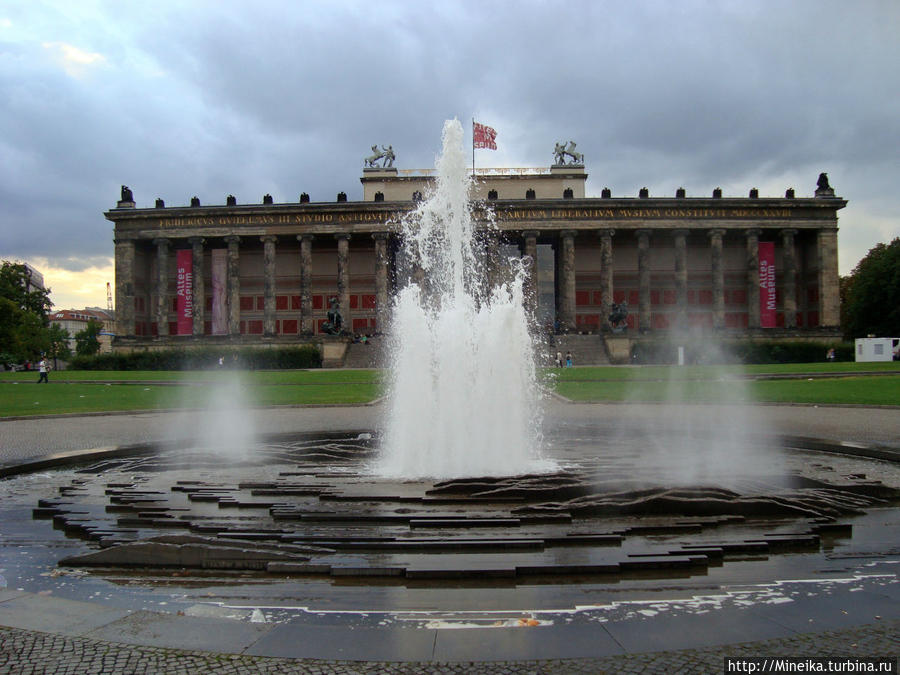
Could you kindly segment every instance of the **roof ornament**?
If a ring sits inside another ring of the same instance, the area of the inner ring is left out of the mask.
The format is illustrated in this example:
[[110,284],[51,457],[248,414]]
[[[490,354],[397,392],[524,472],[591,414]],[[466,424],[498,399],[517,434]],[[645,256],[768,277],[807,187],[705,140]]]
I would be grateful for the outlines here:
[[[392,168],[395,159],[395,155],[391,144],[386,147],[382,145],[380,151],[377,144],[371,147],[373,154],[368,157],[364,158],[364,164],[365,168]],[[381,166],[377,163],[381,161]]]
[[555,166],[567,165],[566,156],[571,157],[571,162],[567,163],[570,165],[584,165],[584,157],[583,153],[575,151],[576,143],[570,139],[568,145],[564,142],[555,144],[554,154],[555,160]]

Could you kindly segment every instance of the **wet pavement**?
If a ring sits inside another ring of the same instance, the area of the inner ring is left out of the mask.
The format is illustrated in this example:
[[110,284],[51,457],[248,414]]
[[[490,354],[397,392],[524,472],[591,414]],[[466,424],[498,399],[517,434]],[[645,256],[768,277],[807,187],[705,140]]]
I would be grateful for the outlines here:
[[[723,672],[724,655],[815,655],[898,656],[900,517],[895,507],[884,505],[839,518],[853,533],[824,537],[815,548],[760,555],[738,554],[703,569],[671,570],[603,578],[459,580],[370,580],[347,577],[291,577],[215,571],[186,581],[179,570],[138,574],[94,573],[55,566],[58,559],[91,547],[55,528],[51,521],[32,520],[33,502],[51,486],[56,490],[79,476],[70,468],[7,478],[0,518],[0,627],[0,672],[40,672],[358,672]],[[648,407],[552,405],[547,428],[561,427],[578,453],[578,439],[617,438],[639,433],[622,422],[641,420]],[[319,420],[326,431],[372,429],[372,407],[286,414],[282,411],[261,411],[267,432],[311,431]],[[896,463],[791,449],[789,461],[824,474],[857,475],[900,486]],[[890,448],[900,437],[897,410],[853,410],[844,440]],[[815,436],[815,415],[821,416],[825,437],[833,439],[832,420],[846,409],[765,408],[769,419],[781,419],[776,432]],[[91,439],[83,418],[41,420],[65,438],[65,444],[46,439],[45,451],[74,448]],[[661,533],[634,538],[632,552],[684,544],[709,535]],[[125,441],[141,441],[140,419],[94,417],[90,427],[122,426]],[[3,422],[3,459],[9,461],[6,431],[13,422]],[[717,538],[757,536],[736,529]],[[646,427],[664,423],[651,415]]]

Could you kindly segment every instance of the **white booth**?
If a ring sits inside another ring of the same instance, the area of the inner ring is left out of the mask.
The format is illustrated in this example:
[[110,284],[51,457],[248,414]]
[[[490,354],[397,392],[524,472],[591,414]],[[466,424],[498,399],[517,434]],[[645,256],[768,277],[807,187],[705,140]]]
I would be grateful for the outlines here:
[[859,338],[855,340],[855,361],[860,362],[892,361],[900,346],[900,338],[879,337],[877,338]]

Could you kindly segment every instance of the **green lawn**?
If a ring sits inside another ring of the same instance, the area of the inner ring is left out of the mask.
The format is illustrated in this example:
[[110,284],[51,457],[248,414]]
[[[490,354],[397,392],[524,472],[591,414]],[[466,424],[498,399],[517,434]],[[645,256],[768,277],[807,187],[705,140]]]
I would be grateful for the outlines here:
[[690,380],[674,379],[653,381],[649,380],[567,381],[560,379],[554,389],[561,395],[575,401],[595,401],[599,402],[638,401],[660,402],[665,401],[722,403],[737,402],[767,402],[824,404],[900,405],[900,375],[883,376],[858,376],[823,379],[757,380]]
[[[0,373],[0,418],[25,415],[207,407],[224,390],[226,399],[242,398],[245,405],[254,406],[364,403],[374,400],[384,392],[384,372],[376,370],[240,371],[52,371],[49,385],[36,386],[37,373]],[[900,363],[812,363],[721,367],[703,366],[675,367],[654,366],[541,369],[545,386],[570,399],[580,401],[791,402],[814,404],[900,405]],[[804,375],[854,373],[862,371],[892,373],[881,375],[807,379]],[[797,379],[764,380],[740,379],[744,376],[799,374]],[[234,393],[229,393],[235,382],[241,383]]]

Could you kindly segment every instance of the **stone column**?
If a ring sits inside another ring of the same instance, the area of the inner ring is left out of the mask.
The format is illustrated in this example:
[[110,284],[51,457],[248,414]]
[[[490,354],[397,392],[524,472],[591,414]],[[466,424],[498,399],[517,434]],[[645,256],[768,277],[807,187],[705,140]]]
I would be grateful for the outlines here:
[[372,234],[375,244],[375,277],[376,331],[386,333],[390,315],[389,280],[389,266],[388,243],[389,235],[386,231]]
[[685,330],[688,325],[687,317],[688,305],[688,294],[687,241],[688,229],[676,229],[673,233],[674,237],[675,257],[674,263],[676,304],[676,329]]
[[526,270],[525,284],[523,289],[525,306],[527,311],[533,316],[537,309],[538,292],[537,267],[537,239],[539,232],[531,230],[523,231],[524,245],[524,256],[531,258],[530,264]]
[[711,254],[711,267],[713,287],[712,291],[713,299],[713,329],[722,330],[725,324],[724,317],[724,284],[723,261],[723,238],[725,231],[721,229],[714,229],[709,231]]
[[165,238],[157,238],[152,241],[157,248],[157,276],[156,283],[157,305],[156,310],[157,332],[158,339],[168,336],[168,316],[169,310],[168,303],[169,299],[168,294],[168,252],[170,244],[169,240]]
[[599,232],[601,248],[600,249],[601,267],[600,272],[601,294],[601,325],[604,330],[609,329],[608,318],[611,312],[611,306],[613,299],[614,286],[613,285],[613,263],[612,238],[615,233],[615,229],[601,229]]
[[574,239],[577,234],[575,230],[565,230],[560,232],[560,253],[559,258],[560,272],[559,276],[560,282],[558,317],[562,332],[571,331],[576,328],[575,315],[576,306],[575,299],[576,288]]
[[751,228],[746,231],[746,256],[748,329],[756,329],[760,328],[761,317],[760,308],[759,248],[760,228]]
[[343,320],[343,330],[351,331],[352,327],[350,312],[349,255],[349,246],[350,234],[336,234],[337,244],[337,287],[340,309]]
[[204,336],[205,310],[205,285],[203,273],[204,249],[204,239],[200,237],[193,237],[188,240],[192,245],[192,334],[195,339]]
[[304,335],[311,335],[313,331],[311,284],[312,274],[312,256],[311,252],[313,235],[303,234],[296,237],[300,244],[300,333]]
[[115,245],[116,327],[117,337],[133,337],[135,333],[135,286],[134,282],[135,244],[134,240],[116,240]]
[[232,337],[240,337],[240,285],[239,252],[240,237],[235,235],[225,236],[228,249],[227,258],[226,292],[228,309],[228,334]]
[[639,332],[646,332],[650,330],[651,322],[650,286],[649,243],[650,231],[645,228],[635,231],[638,238],[638,266],[639,288]]
[[818,305],[819,317],[819,325],[823,327],[838,327],[840,323],[840,305],[837,242],[837,228],[833,229],[822,229],[818,231],[817,242],[819,301]]
[[782,283],[783,296],[784,328],[789,329],[796,329],[797,299],[796,286],[797,270],[795,244],[794,238],[798,230],[789,228],[781,231],[782,243],[783,285]]
[[273,337],[276,332],[276,291],[276,243],[277,237],[273,235],[265,235],[260,238],[264,245],[264,307],[263,332],[265,337]]

